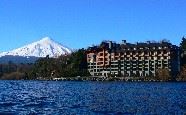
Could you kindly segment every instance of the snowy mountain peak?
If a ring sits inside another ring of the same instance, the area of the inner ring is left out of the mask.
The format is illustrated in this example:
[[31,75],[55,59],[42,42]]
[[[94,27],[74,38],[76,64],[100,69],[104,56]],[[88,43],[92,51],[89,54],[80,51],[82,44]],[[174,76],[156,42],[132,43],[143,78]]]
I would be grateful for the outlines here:
[[36,42],[39,44],[46,45],[50,45],[54,43],[55,44],[59,44],[57,43],[52,39],[49,37],[45,37],[40,40]]
[[43,38],[39,41],[44,42],[53,41],[53,39],[49,37],[45,37]]
[[0,57],[8,55],[13,56],[17,56],[32,57],[30,56],[37,57],[46,57],[48,55],[51,57],[57,57],[61,55],[68,54],[72,52],[71,49],[68,48],[56,42],[49,37],[45,37],[40,40],[30,44],[23,46],[23,47],[12,50],[12,51],[0,53]]

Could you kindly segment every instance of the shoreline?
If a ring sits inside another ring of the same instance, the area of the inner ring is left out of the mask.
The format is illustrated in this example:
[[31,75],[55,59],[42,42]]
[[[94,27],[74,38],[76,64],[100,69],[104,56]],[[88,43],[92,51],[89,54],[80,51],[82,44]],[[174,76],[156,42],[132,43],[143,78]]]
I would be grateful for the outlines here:
[[155,83],[164,83],[162,82],[171,83],[186,83],[186,81],[157,81],[159,80],[154,81],[156,80],[152,81],[154,80],[148,81],[144,81],[140,80],[142,81],[132,80],[127,80],[129,81],[121,80],[86,80],[76,79],[72,79],[58,80],[43,79],[18,79],[20,80],[12,79],[0,79],[0,81],[55,81],[53,82],[57,81],[55,82],[60,81],[67,81],[82,82],[140,82],[138,83],[142,82],[145,83],[143,82],[150,83],[155,82],[153,83],[157,82]]
[[78,76],[76,77],[55,77],[57,78],[51,77],[38,77],[34,79],[27,79],[29,78],[23,79],[25,78],[21,79],[0,79],[1,80],[31,80],[46,81],[104,81],[102,82],[106,81],[107,82],[112,81],[110,82],[114,81],[129,82],[186,82],[186,80],[174,79],[164,79],[164,80],[151,77],[112,77],[96,76]]
[[91,76],[87,77],[83,77],[77,76],[79,77],[63,77],[59,78],[45,79],[37,79],[35,80],[40,80],[55,81],[104,81],[102,82],[106,81],[107,82],[112,81],[110,82],[114,81],[129,82],[186,82],[186,81],[178,80],[174,79],[176,80],[169,80],[171,79],[167,80],[160,80],[152,79],[148,78],[150,79],[140,78],[134,78],[118,77],[101,77],[93,76],[95,77]]

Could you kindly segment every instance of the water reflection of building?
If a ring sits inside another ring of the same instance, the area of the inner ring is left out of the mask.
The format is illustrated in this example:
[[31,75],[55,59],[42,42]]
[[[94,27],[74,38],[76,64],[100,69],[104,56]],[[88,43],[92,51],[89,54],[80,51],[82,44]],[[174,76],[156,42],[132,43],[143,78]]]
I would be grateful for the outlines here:
[[103,42],[98,46],[89,47],[87,51],[87,55],[88,69],[89,71],[92,76],[111,76],[109,75],[116,76],[155,76],[156,74],[156,70],[162,68],[168,68],[172,75],[176,75],[179,71],[180,70],[179,51],[179,47],[178,47],[167,42],[155,43],[151,43],[150,41],[146,43],[138,43],[134,44],[128,43],[124,39],[121,44],[118,44],[114,42],[110,41],[105,41]]

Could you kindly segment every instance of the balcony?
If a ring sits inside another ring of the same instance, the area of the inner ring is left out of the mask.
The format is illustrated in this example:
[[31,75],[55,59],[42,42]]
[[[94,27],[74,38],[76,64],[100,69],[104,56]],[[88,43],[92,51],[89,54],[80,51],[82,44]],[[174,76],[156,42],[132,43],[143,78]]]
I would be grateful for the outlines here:
[[98,62],[102,62],[103,60],[103,58],[98,58],[97,60]]
[[97,65],[103,65],[103,62],[98,62]]
[[139,56],[144,56],[144,53],[140,53],[142,54],[139,54]]

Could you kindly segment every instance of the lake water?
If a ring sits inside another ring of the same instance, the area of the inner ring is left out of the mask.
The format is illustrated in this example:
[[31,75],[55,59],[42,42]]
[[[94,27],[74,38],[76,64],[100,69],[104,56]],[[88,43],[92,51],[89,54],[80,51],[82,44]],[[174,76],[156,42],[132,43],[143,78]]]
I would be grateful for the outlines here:
[[182,114],[186,113],[186,83],[163,83],[149,82],[151,83],[143,82],[83,82],[61,81],[0,81],[0,114],[78,114],[82,115],[93,114],[111,114],[109,115],[131,114]]

